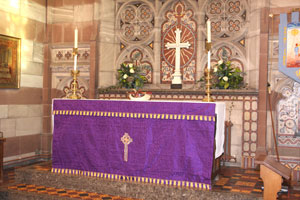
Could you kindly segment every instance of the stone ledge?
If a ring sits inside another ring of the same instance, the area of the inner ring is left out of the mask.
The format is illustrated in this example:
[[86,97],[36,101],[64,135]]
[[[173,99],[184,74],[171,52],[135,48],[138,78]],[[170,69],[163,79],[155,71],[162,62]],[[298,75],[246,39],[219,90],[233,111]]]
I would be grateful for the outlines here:
[[[150,92],[154,95],[205,95],[205,90],[189,89],[142,89],[143,92]],[[247,96],[258,96],[258,91],[253,89],[247,89],[243,90],[211,90],[211,94],[214,96],[215,95],[229,95],[240,96],[238,95]],[[98,89],[98,95],[113,94],[118,94],[123,95],[132,90],[126,89],[111,89],[107,91],[104,90],[106,89]]]

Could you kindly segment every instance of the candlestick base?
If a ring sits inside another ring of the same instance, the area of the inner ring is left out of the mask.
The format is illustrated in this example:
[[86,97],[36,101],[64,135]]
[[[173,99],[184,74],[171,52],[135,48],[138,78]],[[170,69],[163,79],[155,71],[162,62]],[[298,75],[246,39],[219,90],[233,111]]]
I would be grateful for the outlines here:
[[78,92],[78,87],[77,78],[79,75],[80,71],[78,70],[71,70],[71,76],[73,76],[73,80],[71,85],[72,95],[71,95],[67,98],[72,99],[80,99],[82,98],[78,95],[77,90]]
[[206,102],[214,102],[214,100],[211,96],[211,91],[210,89],[211,85],[210,80],[212,79],[211,74],[211,69],[207,70],[209,69],[205,68],[205,75],[206,83],[205,87],[206,85],[206,91],[205,89],[206,95],[206,97],[201,101]]
[[202,101],[203,102],[215,102],[214,99],[209,96],[205,97]]

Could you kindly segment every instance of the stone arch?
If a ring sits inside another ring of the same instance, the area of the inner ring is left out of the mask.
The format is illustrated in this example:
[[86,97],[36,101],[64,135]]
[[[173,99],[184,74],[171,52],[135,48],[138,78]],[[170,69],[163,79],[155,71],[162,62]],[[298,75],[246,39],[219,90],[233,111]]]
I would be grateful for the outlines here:
[[153,67],[152,63],[154,63],[153,55],[151,51],[149,49],[138,46],[132,45],[122,52],[121,53],[118,58],[116,62],[116,69],[118,69],[122,62],[133,62],[134,64],[134,58],[132,58],[132,54],[137,51],[140,52],[141,56],[137,61],[139,63],[135,63],[137,64],[142,68],[142,70],[148,81],[146,82],[151,83],[153,83],[153,78],[154,80],[153,73]]
[[198,24],[195,15],[195,6],[197,9],[197,4],[193,7],[190,1],[171,1],[164,4],[160,11],[159,16],[161,20],[160,42],[161,40],[160,53],[160,83],[167,84],[171,83],[173,73],[175,69],[175,49],[164,48],[168,42],[173,43],[176,41],[174,32],[178,29],[181,31],[180,39],[181,37],[181,42],[189,43],[190,46],[188,48],[184,48],[180,50],[180,70],[183,78],[182,82],[186,84],[191,84],[195,83],[196,79],[197,65],[197,32]]
[[[60,97],[66,97],[67,94],[64,91],[65,88],[69,88],[67,87],[70,86],[72,81],[73,81],[73,78],[70,76],[66,77],[63,77],[59,83],[58,84],[56,88],[57,90],[62,92],[63,96]],[[83,78],[82,77],[78,77],[77,81],[79,86],[80,89],[81,87],[81,89],[80,93],[83,98],[85,95],[84,93],[88,90],[89,86],[88,82]]]

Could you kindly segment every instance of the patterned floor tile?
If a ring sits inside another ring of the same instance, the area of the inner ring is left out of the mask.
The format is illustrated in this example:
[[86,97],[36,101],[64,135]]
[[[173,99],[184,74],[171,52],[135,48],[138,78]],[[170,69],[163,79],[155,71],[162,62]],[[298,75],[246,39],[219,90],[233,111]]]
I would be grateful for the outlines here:
[[[212,190],[217,191],[226,191],[239,193],[252,194],[262,197],[263,193],[262,189],[263,183],[260,177],[259,170],[249,169],[243,169],[236,167],[222,167],[219,177],[219,180],[213,183]],[[19,185],[10,186],[12,190],[18,190],[36,193],[57,196],[66,197],[70,197],[88,200],[86,199],[97,200],[95,199],[104,200],[131,200],[134,198],[128,198],[95,193],[91,193],[84,191],[67,190],[67,189],[42,186],[31,185],[21,184],[17,184]],[[300,199],[300,191],[296,190],[289,190],[289,192],[280,194],[279,195],[278,199],[283,200],[289,200]],[[8,169],[4,171],[4,182],[5,184],[14,182],[15,176],[15,169]],[[46,162],[36,165],[31,165],[32,169],[43,171],[51,171],[51,162]]]
[[19,191],[36,193],[41,194],[59,196],[64,197],[68,197],[81,199],[85,199],[85,200],[89,199],[94,200],[98,199],[103,200],[136,200],[138,199],[117,196],[113,196],[104,194],[97,193],[93,193],[85,191],[72,190],[57,188],[43,186],[24,184],[17,184],[12,186],[8,186],[7,189],[13,190],[17,190]]

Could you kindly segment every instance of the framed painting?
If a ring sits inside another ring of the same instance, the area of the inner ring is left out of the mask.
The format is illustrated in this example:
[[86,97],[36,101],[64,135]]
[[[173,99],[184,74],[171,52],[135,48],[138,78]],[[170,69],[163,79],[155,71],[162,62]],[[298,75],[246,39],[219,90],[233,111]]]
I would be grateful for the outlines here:
[[20,54],[20,47],[21,43],[20,38],[10,37],[11,36],[0,35],[0,88],[19,88],[20,86]]

